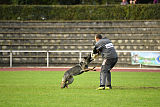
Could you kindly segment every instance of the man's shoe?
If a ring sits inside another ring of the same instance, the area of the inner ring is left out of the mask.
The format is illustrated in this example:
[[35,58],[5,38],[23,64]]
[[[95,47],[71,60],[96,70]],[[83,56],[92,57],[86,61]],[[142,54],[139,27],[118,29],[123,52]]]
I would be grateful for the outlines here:
[[106,90],[112,89],[112,86],[109,86],[105,87],[105,91]]
[[105,87],[100,87],[95,90],[105,90]]

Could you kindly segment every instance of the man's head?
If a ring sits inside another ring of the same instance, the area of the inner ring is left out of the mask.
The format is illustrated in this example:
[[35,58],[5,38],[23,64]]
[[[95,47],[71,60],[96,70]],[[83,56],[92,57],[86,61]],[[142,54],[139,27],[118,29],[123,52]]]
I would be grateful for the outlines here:
[[102,40],[102,35],[100,34],[96,34],[95,37],[95,41],[98,42],[101,38]]

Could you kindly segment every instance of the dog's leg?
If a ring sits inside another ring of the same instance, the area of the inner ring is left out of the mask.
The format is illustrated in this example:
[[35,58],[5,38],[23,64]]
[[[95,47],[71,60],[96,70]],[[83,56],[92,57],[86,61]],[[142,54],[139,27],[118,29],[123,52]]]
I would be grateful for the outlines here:
[[65,73],[62,79],[61,86],[61,88],[65,88],[66,87],[67,79],[69,76],[69,74],[67,73]]
[[67,79],[66,88],[68,88],[68,85],[73,83],[74,79],[73,76],[71,76]]
[[86,72],[91,71],[96,71],[95,67],[87,69],[83,70]]

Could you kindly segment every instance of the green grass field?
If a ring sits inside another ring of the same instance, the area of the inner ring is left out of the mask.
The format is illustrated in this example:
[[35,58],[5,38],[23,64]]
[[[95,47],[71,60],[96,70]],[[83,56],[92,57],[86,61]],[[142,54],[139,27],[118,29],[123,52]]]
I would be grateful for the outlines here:
[[88,72],[78,76],[74,77],[75,80],[71,86],[67,89],[60,89],[60,83],[64,72],[44,71],[2,71],[0,74],[0,107],[160,107],[160,73],[146,72],[112,72],[112,80],[113,90],[95,90],[99,85],[99,72]]

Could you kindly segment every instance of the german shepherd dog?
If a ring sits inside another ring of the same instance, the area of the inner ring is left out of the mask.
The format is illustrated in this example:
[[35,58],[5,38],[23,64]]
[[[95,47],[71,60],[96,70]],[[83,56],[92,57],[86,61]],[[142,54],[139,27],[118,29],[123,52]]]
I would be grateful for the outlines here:
[[83,61],[71,68],[65,72],[63,77],[62,80],[61,84],[61,88],[68,88],[68,85],[72,83],[73,83],[74,79],[73,76],[79,75],[85,72],[91,71],[90,70],[95,71],[95,67],[94,67],[90,69],[88,68],[88,64],[94,59],[91,58],[91,54],[90,54],[86,57],[84,57]]

